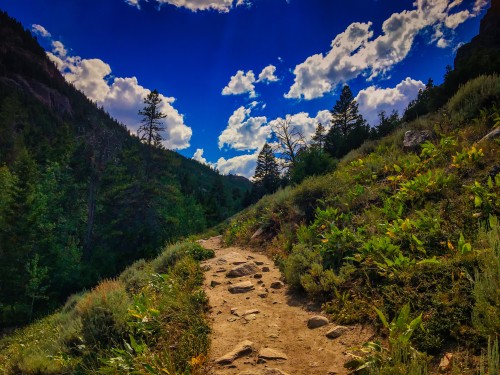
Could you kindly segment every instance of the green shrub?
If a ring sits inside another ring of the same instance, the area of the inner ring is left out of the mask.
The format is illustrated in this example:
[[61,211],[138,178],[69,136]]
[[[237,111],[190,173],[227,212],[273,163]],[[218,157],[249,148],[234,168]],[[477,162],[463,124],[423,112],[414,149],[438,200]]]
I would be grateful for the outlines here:
[[499,100],[500,100],[500,77],[497,75],[492,75],[488,76],[480,76],[464,84],[450,100],[446,106],[446,108],[451,115],[452,121],[462,122],[471,119],[479,114],[481,109],[487,106],[490,106]]
[[298,244],[293,247],[292,253],[288,256],[284,262],[284,275],[287,282],[293,289],[302,289],[301,279],[310,269],[315,264],[321,264],[321,257],[318,250],[316,250],[305,244]]
[[497,218],[491,216],[490,221],[491,228],[486,234],[490,248],[484,251],[481,257],[481,261],[479,269],[475,273],[475,278],[473,292],[475,303],[473,310],[472,319],[475,328],[485,336],[500,336],[500,237],[500,228]]
[[105,347],[120,342],[125,338],[128,331],[128,311],[131,301],[125,289],[125,286],[119,280],[107,280],[102,282],[90,292],[83,296],[77,303],[75,308],[77,315],[81,318],[82,326],[82,333],[84,340],[87,345]]

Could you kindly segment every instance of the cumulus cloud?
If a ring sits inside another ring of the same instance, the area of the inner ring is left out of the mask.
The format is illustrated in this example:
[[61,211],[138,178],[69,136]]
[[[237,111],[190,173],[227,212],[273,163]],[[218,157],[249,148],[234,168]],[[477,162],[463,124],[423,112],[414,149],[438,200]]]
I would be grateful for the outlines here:
[[255,75],[251,69],[246,73],[240,69],[235,75],[231,77],[230,82],[224,87],[222,91],[222,95],[237,95],[242,94],[249,93],[250,97],[252,98],[256,97],[255,88],[254,83],[256,82]]
[[204,150],[205,149],[200,149],[199,147],[195,152],[192,158],[192,159],[197,161],[201,163],[209,166],[214,167],[214,164],[207,161],[207,160],[204,156],[203,158]]
[[222,157],[217,160],[216,166],[220,173],[227,175],[228,174],[234,174],[243,176],[249,178],[253,176],[255,171],[259,150],[252,154],[244,155],[237,156],[232,158],[226,159]]
[[258,103],[254,102],[248,107],[240,106],[229,118],[227,127],[219,136],[218,146],[221,148],[225,145],[236,150],[255,150],[261,148],[271,134],[271,127],[267,123],[267,119],[265,116],[253,117],[251,115],[251,111]]
[[[226,13],[236,7],[241,6],[247,6],[251,4],[251,0],[153,0],[160,5],[167,4],[188,9],[194,12],[199,11],[214,10],[222,13]],[[135,7],[140,8],[140,2],[147,2],[147,0],[123,0],[128,4]]]
[[270,82],[274,82],[278,81],[278,77],[275,75],[276,69],[277,68],[273,65],[269,65],[262,70],[258,77],[257,83],[258,82],[265,82],[269,83]]
[[[331,49],[326,54],[320,53],[309,57],[302,63],[296,66],[294,70],[295,80],[285,98],[303,98],[308,100],[319,97],[335,89],[337,85],[344,83],[362,74],[368,75],[370,80],[386,73],[396,64],[402,61],[410,51],[416,36],[425,29],[432,26],[442,26],[452,30],[468,19],[477,15],[485,5],[484,1],[476,0],[472,11],[464,10],[452,13],[460,1],[440,0],[418,0],[414,3],[416,9],[393,14],[382,24],[382,33],[374,39],[371,22],[363,23],[355,22],[348,26],[346,30],[335,37],[331,44]],[[441,47],[445,41],[441,41]]]
[[355,98],[359,105],[360,112],[368,122],[369,124],[374,125],[378,122],[378,113],[383,110],[389,113],[394,109],[398,111],[401,114],[407,106],[410,101],[416,98],[420,89],[424,89],[425,85],[422,81],[412,79],[408,77],[393,88],[380,88],[375,86],[371,86],[361,90]]
[[50,38],[51,36],[51,35],[42,25],[36,24],[32,24],[32,32],[37,35],[47,38]]
[[[55,64],[68,82],[72,83],[76,88],[80,90],[90,99],[101,105],[115,118],[126,125],[131,131],[136,132],[140,124],[140,118],[137,112],[144,107],[143,100],[151,91],[140,85],[136,77],[130,77],[124,78],[116,77],[111,81],[110,76],[112,71],[110,65],[99,59],[83,59],[78,56],[68,56],[65,46],[60,41],[53,41],[53,51],[47,53],[49,57]],[[173,105],[176,99],[159,94],[162,101],[159,110],[168,115],[164,120],[165,131],[163,145],[170,149],[183,149],[189,147],[192,133],[192,129],[185,124],[183,116]]]

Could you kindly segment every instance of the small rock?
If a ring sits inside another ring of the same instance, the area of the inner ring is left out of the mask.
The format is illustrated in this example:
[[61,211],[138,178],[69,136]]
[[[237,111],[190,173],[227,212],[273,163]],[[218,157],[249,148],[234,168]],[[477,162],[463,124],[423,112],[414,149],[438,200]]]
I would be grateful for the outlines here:
[[326,333],[326,337],[331,339],[335,339],[339,337],[345,333],[346,332],[350,330],[350,328],[349,327],[341,326],[336,326],[331,329]]
[[262,278],[262,274],[258,273],[257,273],[252,276],[256,279],[261,279]]
[[253,284],[249,281],[245,281],[237,284],[232,285],[228,287],[228,291],[233,294],[244,293],[254,290],[254,288]]
[[231,308],[230,312],[231,314],[236,316],[240,316],[238,312],[237,313],[238,308]]
[[226,320],[229,322],[233,322],[238,320],[239,319],[235,317],[231,317]]
[[269,295],[268,294],[267,292],[263,292],[261,293],[260,293],[257,295],[261,298],[265,298]]
[[287,360],[288,358],[285,354],[277,350],[269,348],[264,348],[259,351],[258,357],[267,360]]
[[266,266],[262,267],[262,272],[270,272],[270,268]]
[[219,268],[215,271],[218,273],[226,272],[226,269],[224,268]]
[[247,322],[249,321],[256,320],[257,317],[256,314],[247,314],[249,315],[245,315],[244,318]]
[[227,365],[233,363],[237,359],[248,355],[252,353],[254,349],[253,347],[254,343],[248,340],[239,343],[232,351],[227,353],[223,356],[215,360],[216,363],[220,365]]
[[221,285],[221,283],[217,281],[213,280],[212,280],[210,284],[211,287],[213,288],[219,285]]
[[208,264],[205,264],[200,267],[202,271],[206,272],[211,270],[212,267]]
[[247,259],[240,254],[235,252],[231,252],[218,259],[217,258],[216,264],[220,265],[225,264],[239,265],[247,262]]
[[229,271],[226,275],[226,277],[234,278],[239,277],[255,274],[258,270],[257,266],[255,264],[251,263],[246,263],[239,265]]
[[310,318],[307,323],[307,327],[310,329],[313,329],[324,326],[328,324],[329,324],[329,320],[326,318],[322,316],[314,316]]
[[319,366],[318,362],[310,362],[309,365],[311,367],[317,367]]
[[262,280],[258,280],[257,283],[258,284],[263,284],[264,282]]
[[453,354],[451,353],[446,353],[441,360],[439,364],[439,372],[444,373],[448,372],[451,368],[452,364]]
[[264,262],[260,261],[254,261],[254,263],[258,266],[264,265]]
[[283,288],[285,284],[283,282],[279,281],[275,281],[271,283],[270,288],[275,289],[281,289]]
[[260,310],[256,309],[250,309],[252,310],[248,310],[243,313],[243,316],[253,314],[259,314],[260,312]]

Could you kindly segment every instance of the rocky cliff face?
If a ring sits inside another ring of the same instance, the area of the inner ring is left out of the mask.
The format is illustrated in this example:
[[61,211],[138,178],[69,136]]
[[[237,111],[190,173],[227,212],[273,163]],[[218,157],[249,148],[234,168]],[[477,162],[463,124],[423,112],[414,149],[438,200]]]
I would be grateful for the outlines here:
[[44,51],[28,31],[19,34],[19,25],[5,14],[1,12],[0,17],[0,82],[10,88],[19,90],[37,99],[56,114],[61,115],[72,115],[72,110],[70,102],[66,96],[62,94],[60,89],[65,85],[64,79],[58,70],[46,56]]
[[485,16],[481,21],[479,34],[476,36],[468,43],[459,48],[454,63],[455,69],[459,69],[466,64],[470,59],[475,57],[488,58],[488,57],[495,58],[500,54],[500,0],[492,0],[491,5]]

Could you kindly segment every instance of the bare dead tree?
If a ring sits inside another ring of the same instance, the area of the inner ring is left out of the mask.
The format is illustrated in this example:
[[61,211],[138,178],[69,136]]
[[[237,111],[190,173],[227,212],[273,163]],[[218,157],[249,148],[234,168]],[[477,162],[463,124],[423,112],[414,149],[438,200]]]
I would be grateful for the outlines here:
[[279,158],[283,160],[283,169],[290,169],[295,164],[298,152],[306,146],[305,138],[302,131],[291,123],[291,118],[283,119],[279,118],[272,127],[275,138],[275,152]]

